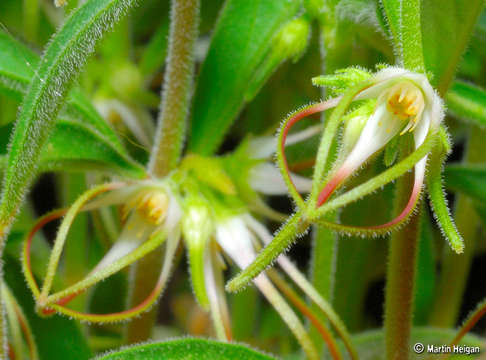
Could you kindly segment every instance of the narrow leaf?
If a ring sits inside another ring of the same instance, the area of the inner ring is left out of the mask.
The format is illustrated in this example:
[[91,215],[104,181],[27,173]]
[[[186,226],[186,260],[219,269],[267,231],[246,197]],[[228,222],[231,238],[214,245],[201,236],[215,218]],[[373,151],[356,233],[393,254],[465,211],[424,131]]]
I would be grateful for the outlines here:
[[120,351],[107,354],[96,359],[101,360],[135,360],[142,359],[165,360],[180,360],[187,359],[210,360],[225,360],[229,359],[250,360],[270,360],[275,358],[262,354],[243,345],[223,343],[209,340],[185,338],[185,339],[174,340],[162,343],[155,343],[139,345],[126,348]]
[[448,92],[446,97],[448,110],[457,117],[462,120],[467,120],[478,126],[486,126],[486,93],[483,89],[468,83],[460,81],[456,81]]
[[443,235],[447,240],[452,249],[457,253],[463,253],[464,249],[464,241],[462,237],[459,233],[449,210],[442,183],[442,170],[446,155],[446,151],[432,151],[429,164],[429,172],[427,178],[427,184],[429,196],[434,215]]
[[298,9],[300,2],[295,0],[284,1],[278,0],[257,1],[237,0],[228,0],[221,14],[215,30],[207,56],[202,66],[196,90],[192,115],[192,129],[189,147],[192,151],[205,155],[214,152],[223,140],[225,134],[239,113],[244,103],[244,97],[249,85],[249,81],[264,58],[273,38],[281,26],[293,17]]
[[458,191],[477,201],[484,202],[486,203],[486,187],[483,185],[486,184],[486,164],[453,163],[446,166],[444,171],[445,185],[447,189],[454,191]]
[[469,40],[478,17],[484,5],[484,0],[472,0],[468,1],[456,0],[443,0],[439,3],[435,0],[422,0],[422,34],[426,69],[432,73],[431,83],[438,89],[441,94],[445,93],[450,85],[456,70],[459,61]]
[[[39,63],[39,56],[24,45],[6,33],[0,30],[0,49],[2,49],[2,55],[0,58],[0,92],[18,101],[22,100],[36,74],[36,69]],[[61,112],[69,116],[89,123],[110,140],[112,144],[122,150],[123,148],[116,134],[112,129],[97,112],[89,101],[78,88],[74,88],[68,97],[66,104]]]
[[107,173],[112,173],[126,177],[135,178],[142,178],[147,175],[143,167],[128,157],[125,152],[121,152],[104,136],[88,125],[77,122],[64,119],[59,119],[47,143],[43,148],[40,155],[39,164],[39,171],[54,171],[77,172],[97,171]]
[[55,35],[46,50],[27,93],[24,98],[10,146],[7,170],[4,177],[2,199],[0,207],[0,221],[5,228],[11,223],[17,212],[20,204],[35,174],[42,147],[47,140],[52,129],[65,97],[74,79],[85,63],[88,56],[92,53],[97,42],[127,11],[131,7],[135,5],[136,0],[89,0],[74,12],[64,25]]

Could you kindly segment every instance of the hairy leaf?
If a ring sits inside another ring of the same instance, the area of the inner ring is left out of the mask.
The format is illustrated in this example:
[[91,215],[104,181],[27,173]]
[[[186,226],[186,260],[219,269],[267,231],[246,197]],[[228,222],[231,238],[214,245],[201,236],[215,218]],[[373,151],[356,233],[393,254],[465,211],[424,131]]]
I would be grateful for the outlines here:
[[[39,56],[24,45],[8,34],[0,30],[0,49],[2,49],[2,55],[0,58],[0,92],[18,101],[22,100],[36,74],[36,69],[39,63]],[[88,122],[109,139],[111,143],[122,151],[124,150],[116,134],[98,113],[79,88],[73,88],[61,113],[84,122]]]
[[96,358],[100,360],[132,360],[143,359],[164,360],[224,360],[228,359],[249,360],[270,360],[274,358],[260,353],[242,345],[223,343],[209,340],[185,338],[161,343],[155,343],[133,346],[120,351],[109,354]]
[[53,38],[43,56],[27,93],[24,98],[10,145],[7,169],[4,177],[2,199],[0,207],[0,221],[4,227],[9,225],[16,214],[19,206],[35,174],[42,147],[47,140],[52,129],[65,97],[74,79],[85,63],[88,56],[92,53],[97,42],[136,2],[135,0],[89,0],[75,11]]
[[283,1],[279,0],[256,1],[238,0],[228,0],[221,14],[215,30],[207,56],[202,66],[197,85],[192,116],[192,126],[191,137],[189,146],[192,151],[205,155],[214,152],[223,140],[225,134],[239,113],[244,103],[244,96],[250,84],[252,76],[263,60],[274,36],[282,25],[294,16],[301,2],[294,0]]
[[117,149],[101,134],[88,125],[63,119],[59,119],[46,145],[42,150],[39,161],[39,171],[66,171],[70,172],[89,171],[97,170],[103,172],[112,172],[116,174],[134,178],[142,178],[147,175],[144,169],[125,154]]
[[[382,359],[385,352],[385,335],[383,330],[374,330],[370,331],[367,331],[353,337],[354,342],[357,346],[360,360]],[[414,344],[418,342],[427,346],[428,344],[437,346],[446,345],[452,340],[455,334],[455,330],[431,328],[432,327],[414,327],[412,330],[411,339],[411,343]],[[461,345],[466,346],[481,346],[481,339],[473,335],[468,335],[461,341]],[[430,357],[426,350],[423,354],[415,355],[414,359],[426,359]],[[449,359],[460,359],[464,358],[464,354],[454,354]]]

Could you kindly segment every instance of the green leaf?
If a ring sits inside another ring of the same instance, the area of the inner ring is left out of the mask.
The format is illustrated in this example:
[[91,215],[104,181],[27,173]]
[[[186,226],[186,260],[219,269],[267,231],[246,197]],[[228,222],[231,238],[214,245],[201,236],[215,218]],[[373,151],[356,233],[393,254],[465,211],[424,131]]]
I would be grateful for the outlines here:
[[[360,360],[368,360],[383,359],[385,352],[385,339],[383,330],[378,330],[367,331],[354,336],[352,341],[357,345]],[[431,327],[415,327],[412,329],[411,344],[419,342],[427,346],[428,344],[437,346],[446,345],[453,339],[456,332],[455,330],[433,328]],[[461,340],[461,345],[466,346],[482,346],[481,339],[473,335],[468,335]],[[427,359],[432,356],[426,350],[423,354],[419,355],[414,354],[413,359]],[[464,354],[450,356],[450,359],[464,359]]]
[[[2,55],[0,58],[0,92],[18,101],[22,100],[36,74],[35,70],[40,60],[38,55],[8,34],[0,30],[0,49],[2,49]],[[121,143],[113,130],[96,111],[90,102],[78,88],[74,88],[71,92],[68,98],[65,106],[61,112],[66,115],[89,123],[110,140],[113,145],[123,150]]]
[[433,76],[431,80],[433,85],[438,88],[439,92],[443,95],[447,90],[455,73],[457,65],[468,42],[478,17],[484,5],[484,0],[472,0],[468,1],[456,0],[443,0],[439,3],[435,0],[422,0],[422,34],[426,69],[431,72]]
[[478,126],[486,127],[486,92],[482,89],[474,85],[461,81],[455,81],[452,87],[446,95],[447,107],[450,112],[462,120],[467,120]]
[[464,240],[458,230],[450,213],[447,203],[443,188],[442,179],[442,171],[448,150],[450,146],[448,142],[447,134],[442,133],[442,145],[439,149],[435,149],[430,155],[429,170],[427,177],[427,186],[431,205],[436,221],[440,228],[443,235],[447,240],[452,249],[458,254],[464,253]]
[[76,10],[59,31],[54,36],[46,50],[27,93],[24,98],[10,146],[7,170],[4,177],[2,199],[0,207],[0,221],[5,228],[12,222],[35,174],[39,156],[46,141],[52,129],[65,97],[74,79],[85,63],[88,56],[92,53],[97,42],[131,7],[135,5],[136,0],[89,0]]
[[150,40],[147,46],[144,50],[140,63],[140,68],[142,73],[146,76],[151,75],[159,69],[164,63],[166,59],[168,44],[169,24],[168,17],[165,17],[155,33]]
[[147,175],[143,167],[128,157],[125,152],[121,152],[108,141],[104,136],[88,125],[78,122],[63,119],[59,119],[52,132],[47,143],[42,149],[39,160],[39,171],[56,171],[77,172],[96,171],[112,173],[126,177],[135,178],[142,178]]
[[56,315],[49,318],[41,318],[35,312],[35,305],[31,294],[27,288],[20,266],[18,262],[9,257],[5,257],[5,268],[4,275],[7,283],[23,310],[28,320],[37,344],[40,360],[82,360],[91,358],[91,352],[81,330],[76,322]]
[[220,342],[209,340],[185,338],[185,339],[174,340],[162,343],[155,343],[133,346],[120,351],[108,354],[97,358],[99,360],[133,360],[142,359],[165,360],[225,360],[229,359],[248,360],[271,360],[275,358],[262,354],[245,346],[237,344],[220,343]]
[[476,201],[486,203],[486,164],[453,163],[446,166],[444,171],[445,185],[447,189],[460,192],[470,197]]
[[202,66],[196,90],[192,115],[192,129],[189,147],[194,152],[205,155],[210,154],[216,150],[223,140],[225,134],[239,113],[244,104],[244,97],[252,77],[262,62],[271,44],[273,37],[278,31],[280,27],[294,16],[299,7],[300,1],[294,0],[285,1],[277,0],[258,1],[236,0],[228,0],[221,14],[214,33],[207,56]]
[[[51,171],[68,172],[87,172],[96,171],[102,173],[114,174],[131,178],[144,178],[146,175],[144,168],[129,157],[125,150],[121,151],[114,146],[105,136],[101,134],[89,124],[75,121],[71,119],[67,119],[59,118],[51,134],[47,143],[43,148],[40,155],[37,166],[39,172]],[[7,165],[7,155],[0,155],[0,169],[4,169]],[[7,134],[11,132],[11,126],[7,126],[0,129]],[[2,149],[6,149],[6,145],[0,139],[0,145],[2,145]]]

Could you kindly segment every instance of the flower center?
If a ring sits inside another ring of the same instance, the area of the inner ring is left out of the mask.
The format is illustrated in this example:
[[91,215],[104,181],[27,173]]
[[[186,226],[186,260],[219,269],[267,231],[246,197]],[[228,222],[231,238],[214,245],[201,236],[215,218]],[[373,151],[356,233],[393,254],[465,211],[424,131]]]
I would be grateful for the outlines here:
[[159,191],[146,191],[139,195],[131,202],[127,204],[128,210],[135,208],[139,211],[140,215],[144,218],[149,222],[155,225],[160,225],[164,220],[167,214],[169,202],[168,196],[164,193]]
[[[414,84],[408,81],[403,81],[393,86],[389,91],[387,101],[387,109],[401,120],[406,120],[412,117],[419,115],[424,106],[424,99],[421,90]],[[414,122],[418,119],[414,118]]]

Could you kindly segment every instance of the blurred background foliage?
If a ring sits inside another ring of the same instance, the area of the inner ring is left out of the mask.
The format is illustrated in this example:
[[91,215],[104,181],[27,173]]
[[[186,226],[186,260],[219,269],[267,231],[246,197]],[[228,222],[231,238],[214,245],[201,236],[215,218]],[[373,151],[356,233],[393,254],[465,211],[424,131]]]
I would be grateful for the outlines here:
[[[381,7],[377,0],[331,0],[334,25],[313,21],[307,50],[297,61],[285,61],[269,74],[257,92],[244,95],[234,103],[226,102],[228,84],[240,82],[242,87],[235,90],[240,93],[251,80],[248,76],[265,61],[259,52],[252,60],[245,48],[211,49],[210,43],[224,0],[202,0],[201,5],[200,37],[197,42],[196,55],[197,73],[202,74],[197,83],[191,118],[193,129],[205,118],[225,113],[227,126],[232,126],[221,144],[212,144],[220,155],[232,150],[247,136],[272,135],[288,112],[326,96],[319,88],[312,86],[311,77],[349,66],[359,66],[373,70],[376,64],[394,63],[394,56],[385,25]],[[415,324],[450,328],[461,323],[478,301],[486,296],[486,286],[483,275],[486,271],[486,174],[484,145],[486,117],[486,96],[482,90],[468,87],[470,83],[486,88],[486,13],[482,12],[475,26],[465,55],[458,54],[457,79],[445,101],[449,109],[446,123],[452,135],[454,147],[445,174],[449,203],[456,210],[455,217],[468,245],[468,252],[460,262],[445,245],[426,208],[423,214],[418,261]],[[152,139],[143,136],[153,132],[166,60],[169,23],[169,0],[145,0],[101,42],[77,84],[95,105],[110,100],[122,104],[141,124],[140,137],[121,120],[119,112],[112,109],[103,114],[118,135],[132,157],[142,163],[147,161]],[[56,316],[44,320],[36,315],[19,266],[20,244],[37,216],[72,203],[98,176],[55,171],[43,173],[37,180],[9,238],[4,258],[6,279],[28,318],[37,339],[41,359],[85,359],[98,352],[120,346],[123,342],[123,324],[97,325],[91,326]],[[333,305],[353,334],[382,326],[387,239],[370,239],[339,237],[335,271]],[[253,290],[230,296],[235,339],[292,359],[299,346],[275,311]],[[0,21],[2,29],[39,55],[55,30],[77,4],[77,0],[70,0],[65,8],[55,8],[51,0],[1,0],[0,5]],[[158,320],[153,339],[161,340],[180,335],[212,336],[210,317],[195,303],[185,266],[176,266],[172,278],[159,304]],[[100,226],[104,213],[78,216],[66,248],[62,274],[57,278],[55,288],[77,280],[99,260],[108,247],[119,224],[112,224],[114,230]],[[100,313],[123,309],[128,288],[129,270],[117,274],[74,302],[72,306]],[[392,187],[387,185],[384,190],[345,208],[340,215],[341,222],[367,226],[390,217],[384,209],[391,209]],[[0,150],[4,155],[20,101],[0,93]],[[209,84],[218,75],[204,72],[206,55],[243,62],[223,83]],[[48,224],[38,238],[33,261],[40,277],[58,224]],[[302,144],[288,148],[290,163],[306,174],[305,164],[313,159],[318,140],[318,136]],[[310,235],[290,250],[290,255],[304,273],[309,273],[312,242]],[[267,48],[273,34],[286,21],[304,12],[296,1],[279,19],[256,19],[242,16],[241,22],[275,21],[274,29],[261,39]],[[276,196],[267,199],[274,208],[289,213],[291,206],[289,198]],[[193,133],[187,147],[202,150],[207,133]],[[383,161],[379,161],[353,180],[357,183],[383,169]],[[23,7],[38,4],[37,25],[30,24]],[[454,37],[434,29],[435,38],[425,36],[426,41],[447,42]],[[476,112],[467,114],[458,99],[474,99]],[[203,99],[212,92],[216,98],[213,109]],[[438,25],[425,17],[424,31]],[[426,52],[426,61],[436,64],[435,54]],[[457,24],[446,24],[445,28],[456,35]],[[442,6],[431,0],[424,0],[424,7]],[[474,329],[481,335],[486,331],[486,322]],[[19,49],[20,61],[32,66]],[[180,252],[177,261],[185,265],[184,254]],[[334,43],[326,42],[332,29]],[[298,126],[305,127],[316,121],[309,120]],[[269,228],[278,229],[279,223],[269,223]],[[210,51],[228,51],[224,55]],[[245,62],[257,62],[245,68]],[[451,295],[448,288],[458,291]],[[212,126],[210,121],[200,126]]]

